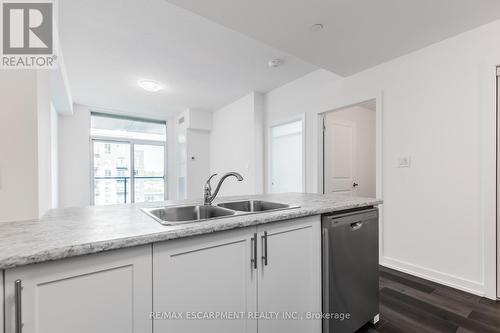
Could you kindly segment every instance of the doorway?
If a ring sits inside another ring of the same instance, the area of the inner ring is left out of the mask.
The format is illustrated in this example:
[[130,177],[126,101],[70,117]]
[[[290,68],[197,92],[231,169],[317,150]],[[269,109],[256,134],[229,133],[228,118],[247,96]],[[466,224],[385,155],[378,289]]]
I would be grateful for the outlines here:
[[304,130],[304,116],[282,123],[271,126],[269,130],[269,162],[270,176],[268,188],[269,193],[303,192],[305,188],[305,160],[304,155],[305,151]]
[[323,193],[335,193],[354,196],[377,197],[376,186],[376,99],[325,113],[323,117]]

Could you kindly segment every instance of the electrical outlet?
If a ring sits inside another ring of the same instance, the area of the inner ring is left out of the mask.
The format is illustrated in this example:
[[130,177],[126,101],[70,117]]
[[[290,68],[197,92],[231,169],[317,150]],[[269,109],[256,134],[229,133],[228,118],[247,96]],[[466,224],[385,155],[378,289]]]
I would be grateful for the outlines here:
[[411,157],[409,156],[402,156],[398,158],[398,168],[410,168],[411,164]]

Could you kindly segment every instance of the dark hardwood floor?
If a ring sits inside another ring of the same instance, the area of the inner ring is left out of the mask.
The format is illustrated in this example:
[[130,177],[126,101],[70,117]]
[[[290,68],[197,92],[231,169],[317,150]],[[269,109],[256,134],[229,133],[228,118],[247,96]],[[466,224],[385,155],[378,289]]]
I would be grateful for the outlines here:
[[387,333],[405,332],[403,333],[450,332],[467,333],[471,332],[484,333],[495,332],[500,333],[500,303],[435,283],[396,271],[382,267],[380,267],[380,322],[375,325],[367,324],[356,333],[374,332]]

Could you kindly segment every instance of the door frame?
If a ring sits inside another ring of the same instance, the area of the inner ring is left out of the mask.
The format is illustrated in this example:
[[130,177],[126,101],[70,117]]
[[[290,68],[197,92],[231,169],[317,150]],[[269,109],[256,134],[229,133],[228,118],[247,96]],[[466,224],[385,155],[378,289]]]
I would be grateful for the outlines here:
[[496,66],[496,110],[495,114],[496,122],[496,178],[495,182],[496,184],[496,214],[495,221],[496,219],[495,228],[495,248],[496,250],[494,255],[496,263],[495,268],[496,266],[496,298],[500,301],[500,113],[500,66]]
[[297,115],[272,123],[267,126],[267,139],[266,146],[268,147],[267,152],[267,165],[268,175],[266,183],[266,193],[274,193],[271,191],[272,187],[272,178],[273,180],[272,171],[272,128],[278,126],[284,125],[298,121],[302,121],[302,192],[306,192],[306,113],[302,113]]
[[[324,193],[324,143],[324,118],[327,113],[333,112],[358,105],[368,101],[375,100],[376,106],[375,116],[376,136],[376,184],[376,197],[383,200],[383,91],[378,92],[359,97],[348,98],[336,104],[333,108],[317,113],[318,153],[318,185],[317,183],[318,193]],[[379,253],[380,263],[383,263],[384,253],[384,229],[383,225],[384,215],[384,205],[379,205]]]

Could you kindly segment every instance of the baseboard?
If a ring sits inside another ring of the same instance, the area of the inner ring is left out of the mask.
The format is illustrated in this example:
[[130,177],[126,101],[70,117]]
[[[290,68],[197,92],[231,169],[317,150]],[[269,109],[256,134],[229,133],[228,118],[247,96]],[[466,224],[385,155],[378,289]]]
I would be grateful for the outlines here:
[[392,269],[431,281],[457,289],[480,296],[485,296],[485,289],[484,285],[477,282],[465,279],[455,276],[426,268],[383,256],[380,261],[380,265]]

